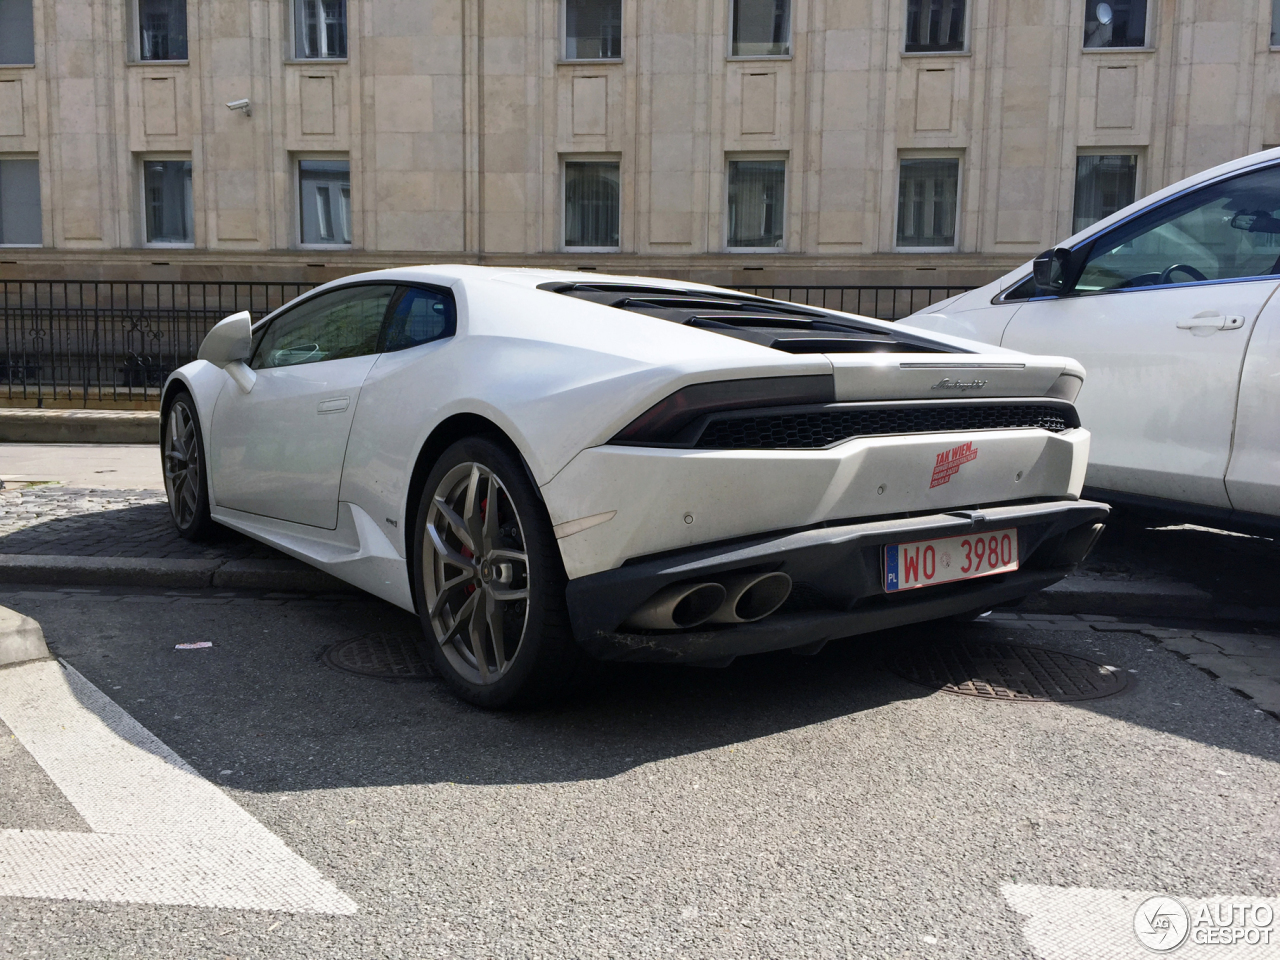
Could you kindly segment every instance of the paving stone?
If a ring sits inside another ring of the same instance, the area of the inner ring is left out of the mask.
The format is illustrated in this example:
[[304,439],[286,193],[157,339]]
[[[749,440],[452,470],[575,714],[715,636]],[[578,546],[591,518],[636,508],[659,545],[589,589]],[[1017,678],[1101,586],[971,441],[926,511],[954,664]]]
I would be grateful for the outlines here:
[[1088,622],[1116,622],[1119,618],[1115,616],[1095,614],[1077,614],[1077,619]]
[[1216,647],[1192,637],[1183,635],[1164,638],[1160,640],[1163,646],[1178,653],[1188,656],[1202,654],[1210,654],[1221,653]]
[[1208,631],[1195,631],[1195,637],[1213,645],[1226,654],[1244,657],[1257,656],[1266,652],[1266,648],[1258,643],[1255,635],[1214,632]]

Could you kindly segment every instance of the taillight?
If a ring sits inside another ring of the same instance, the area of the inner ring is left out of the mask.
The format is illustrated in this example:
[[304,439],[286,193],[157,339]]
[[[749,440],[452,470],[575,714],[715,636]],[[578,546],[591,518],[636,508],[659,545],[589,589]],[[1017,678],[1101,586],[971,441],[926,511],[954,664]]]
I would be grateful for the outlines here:
[[676,441],[680,431],[708,413],[756,407],[769,407],[796,404],[830,403],[835,401],[834,377],[830,375],[813,375],[746,379],[697,384],[676,391],[639,416],[613,438],[614,442],[641,443],[667,443]]

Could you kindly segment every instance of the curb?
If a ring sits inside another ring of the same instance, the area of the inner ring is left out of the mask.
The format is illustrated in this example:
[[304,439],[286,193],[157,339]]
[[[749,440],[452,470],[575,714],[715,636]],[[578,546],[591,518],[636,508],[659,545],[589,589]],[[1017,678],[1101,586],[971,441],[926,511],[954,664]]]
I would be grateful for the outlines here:
[[196,560],[123,557],[93,557],[38,555],[0,555],[0,583],[29,583],[97,586],[134,586],[180,588],[216,587],[275,591],[332,592],[352,592],[356,589],[330,575],[292,559]]
[[158,443],[160,424],[158,410],[106,410],[27,408],[0,408],[0,443],[78,443],[147,444]]
[[1253,607],[1220,603],[1210,594],[1192,585],[1169,581],[1133,581],[1068,578],[1027,598],[1017,609],[1022,612],[1050,614],[1088,614],[1106,613],[1128,617],[1214,619],[1248,622],[1280,623],[1280,608],[1265,606]]
[[36,660],[47,659],[51,656],[44,639],[41,627],[37,621],[4,607],[0,607],[0,667]]

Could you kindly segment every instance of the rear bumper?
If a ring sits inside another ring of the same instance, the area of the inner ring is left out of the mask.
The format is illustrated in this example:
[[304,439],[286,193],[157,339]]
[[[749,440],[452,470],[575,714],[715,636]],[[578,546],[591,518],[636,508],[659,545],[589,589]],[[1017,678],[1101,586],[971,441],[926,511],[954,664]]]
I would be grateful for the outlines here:
[[[1092,528],[1106,519],[1110,509],[1102,503],[1072,500],[986,508],[824,527],[800,532],[765,535],[722,545],[703,545],[572,580],[566,593],[575,637],[591,655],[603,660],[710,661],[745,654],[816,645],[825,641],[943,617],[1018,599],[1062,579],[1079,563],[1093,543]],[[788,573],[796,587],[780,611],[756,623],[696,628],[687,632],[622,632],[619,625],[643,602],[668,584],[705,580],[743,571]],[[1013,527],[1019,528],[1019,571],[891,595],[883,591],[881,574],[883,545],[903,541],[983,532]]]

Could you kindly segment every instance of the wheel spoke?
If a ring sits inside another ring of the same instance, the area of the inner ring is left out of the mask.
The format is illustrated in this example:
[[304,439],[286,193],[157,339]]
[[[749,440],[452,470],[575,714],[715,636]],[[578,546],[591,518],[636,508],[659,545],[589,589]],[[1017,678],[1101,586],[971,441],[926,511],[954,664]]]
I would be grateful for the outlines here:
[[432,618],[438,617],[452,593],[459,587],[474,581],[474,574],[468,571],[446,582],[442,585],[429,613]]
[[498,601],[506,602],[524,599],[528,599],[529,593],[528,587],[508,590],[491,584],[490,591],[494,599]]
[[[473,463],[468,483],[463,515],[470,538],[471,549],[475,552],[482,539],[482,530],[479,501],[479,487],[482,476],[480,465]],[[492,481],[489,485],[492,491]]]
[[489,483],[488,501],[484,513],[481,537],[483,549],[486,553],[491,553],[494,547],[499,528],[499,521],[500,507],[499,496],[502,491],[498,486],[496,478],[490,474]]
[[494,649],[496,668],[500,674],[506,669],[506,660],[502,610],[497,602],[498,598],[495,591],[489,597],[486,604],[486,617]]
[[183,503],[192,510],[193,515],[196,508],[196,495],[194,486],[188,481],[184,486],[181,494]]
[[453,637],[464,623],[469,623],[470,618],[477,605],[482,592],[478,590],[471,594],[459,610],[452,623],[439,640],[440,646],[445,646]]
[[495,560],[501,559],[514,561],[523,564],[527,567],[527,554],[519,551],[505,548],[498,548],[491,551],[488,555],[490,559]]
[[453,565],[469,571],[474,571],[475,567],[474,561],[464,556],[446,543],[437,527],[429,522],[426,526],[430,538],[435,549],[443,558],[447,562]]
[[475,553],[476,547],[467,524],[446,502],[443,497],[437,496],[433,498],[433,503],[445,519],[449,526],[465,547]]
[[[475,657],[481,677],[481,682],[489,682],[490,673],[487,658],[484,651],[484,635],[486,623],[486,617],[479,604],[475,603],[472,610],[469,625],[469,634],[472,651]],[[478,599],[480,591],[472,596]]]

